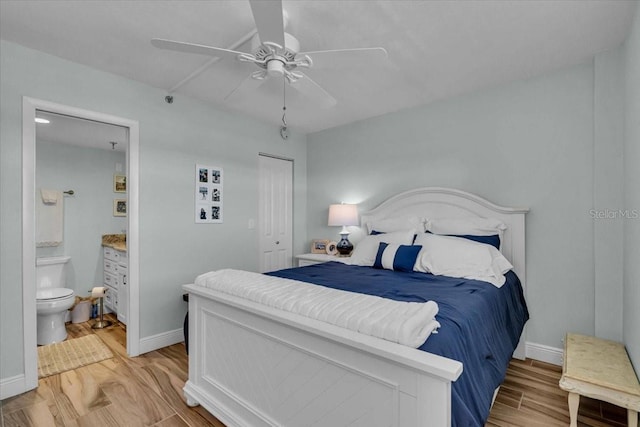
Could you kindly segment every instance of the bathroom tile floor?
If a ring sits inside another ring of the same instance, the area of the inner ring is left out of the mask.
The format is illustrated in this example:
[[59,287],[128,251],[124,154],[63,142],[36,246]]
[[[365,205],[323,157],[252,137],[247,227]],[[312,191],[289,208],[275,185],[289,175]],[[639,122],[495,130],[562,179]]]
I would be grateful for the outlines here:
[[133,358],[126,357],[126,329],[111,317],[116,325],[102,330],[91,330],[92,321],[78,324],[67,324],[68,340],[95,333],[104,341],[114,354],[114,358],[41,379],[37,389],[2,401],[2,426],[8,426],[128,426],[204,426],[225,427],[202,407],[189,408],[186,404],[181,390],[188,377],[188,361],[183,344],[177,344]]

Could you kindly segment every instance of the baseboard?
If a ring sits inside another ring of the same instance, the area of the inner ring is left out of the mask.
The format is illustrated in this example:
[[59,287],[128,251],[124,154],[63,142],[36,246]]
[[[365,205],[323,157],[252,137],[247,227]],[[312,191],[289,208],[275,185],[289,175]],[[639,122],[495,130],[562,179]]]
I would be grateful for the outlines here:
[[4,378],[0,379],[0,400],[1,400],[18,395],[27,391],[25,376],[24,374],[20,374],[12,377]]
[[184,341],[184,332],[182,328],[178,329],[151,336],[140,339],[139,346],[140,354],[146,353]]
[[559,348],[550,347],[545,345],[528,342],[526,344],[526,357],[529,358],[549,363],[556,365],[561,366],[563,362],[563,350]]

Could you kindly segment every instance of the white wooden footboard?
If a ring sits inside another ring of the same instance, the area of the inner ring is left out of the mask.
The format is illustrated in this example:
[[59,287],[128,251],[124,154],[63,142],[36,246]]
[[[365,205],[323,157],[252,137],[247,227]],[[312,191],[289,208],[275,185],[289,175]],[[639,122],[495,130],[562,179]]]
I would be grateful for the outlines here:
[[189,379],[183,390],[190,406],[200,404],[228,426],[368,426],[449,426],[451,422],[451,382],[456,380],[462,372],[462,363],[297,315],[277,310],[194,285],[184,285],[189,295]]

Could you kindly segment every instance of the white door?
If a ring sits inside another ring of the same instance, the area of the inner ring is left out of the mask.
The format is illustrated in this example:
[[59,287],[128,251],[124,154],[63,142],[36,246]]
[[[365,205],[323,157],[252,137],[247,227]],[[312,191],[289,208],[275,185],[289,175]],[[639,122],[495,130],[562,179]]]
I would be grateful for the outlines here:
[[260,272],[265,272],[292,267],[292,194],[293,162],[289,160],[271,157],[259,154],[259,242]]

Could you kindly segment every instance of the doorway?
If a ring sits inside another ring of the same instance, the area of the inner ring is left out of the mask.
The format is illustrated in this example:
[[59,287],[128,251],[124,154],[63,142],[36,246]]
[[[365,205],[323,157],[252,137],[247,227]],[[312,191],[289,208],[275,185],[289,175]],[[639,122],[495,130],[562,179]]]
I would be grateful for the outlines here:
[[281,158],[261,153],[259,157],[259,265],[260,272],[267,272],[291,267],[293,260],[293,228],[292,223],[293,213],[292,209],[293,195],[293,160]]
[[139,352],[139,300],[138,259],[139,246],[138,231],[138,152],[139,134],[137,122],[127,119],[40,100],[23,97],[23,196],[23,238],[23,320],[25,367],[25,391],[37,387],[38,381],[37,369],[36,324],[36,257],[40,255],[36,251],[35,231],[36,227],[35,203],[36,199],[36,113],[44,112],[92,122],[101,125],[114,125],[121,128],[128,142],[122,168],[127,180],[127,190],[125,198],[127,207],[126,226],[126,234],[128,266],[128,284],[127,351],[128,356],[137,356]]

